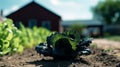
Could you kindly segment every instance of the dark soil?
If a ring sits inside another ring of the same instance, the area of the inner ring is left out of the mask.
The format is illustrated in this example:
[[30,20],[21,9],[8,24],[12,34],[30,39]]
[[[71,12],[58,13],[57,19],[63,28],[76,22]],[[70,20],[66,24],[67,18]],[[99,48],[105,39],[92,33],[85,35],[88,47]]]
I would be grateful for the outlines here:
[[75,58],[77,59],[65,60],[55,60],[51,57],[47,56],[48,57],[45,57],[42,55],[37,54],[35,50],[33,49],[27,49],[23,52],[25,53],[19,54],[15,54],[11,56],[12,55],[8,55],[1,57],[0,58],[0,67],[120,67],[120,58],[117,57],[112,54],[110,54],[101,49],[92,48],[91,51],[92,49],[92,54],[87,56],[82,56]]

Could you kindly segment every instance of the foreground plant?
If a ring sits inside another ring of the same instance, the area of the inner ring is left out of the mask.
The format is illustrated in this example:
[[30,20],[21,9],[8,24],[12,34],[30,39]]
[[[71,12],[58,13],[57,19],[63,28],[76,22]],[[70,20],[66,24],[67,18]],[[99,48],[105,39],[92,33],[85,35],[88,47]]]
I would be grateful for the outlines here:
[[87,55],[91,54],[91,52],[89,48],[88,48],[91,42],[92,42],[92,38],[85,37],[81,37],[77,32],[73,31],[66,31],[68,32],[60,33],[55,33],[47,37],[47,43],[41,43],[37,46],[36,46],[35,50],[40,54],[42,54],[46,56],[53,56],[54,58],[61,59],[68,59],[77,57],[78,55],[82,56],[80,55]]

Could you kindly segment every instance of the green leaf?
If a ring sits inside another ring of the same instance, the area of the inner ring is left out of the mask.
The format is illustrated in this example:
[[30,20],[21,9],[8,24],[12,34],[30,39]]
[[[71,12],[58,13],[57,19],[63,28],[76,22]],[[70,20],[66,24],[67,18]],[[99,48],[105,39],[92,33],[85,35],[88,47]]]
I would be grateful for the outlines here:
[[2,52],[0,52],[0,55],[4,55],[10,52],[12,50],[9,48],[5,48],[7,49],[2,50]]
[[24,49],[25,48],[21,45],[19,45],[18,49],[17,47],[17,52],[22,53]]
[[0,39],[2,40],[0,40],[1,48],[2,49],[4,49],[9,47],[10,45],[9,41],[5,40]]
[[[67,44],[66,43],[66,41],[62,41],[65,42],[60,44],[66,44],[67,45],[68,44],[70,44],[71,45],[73,50],[76,50],[77,46],[76,48],[77,42],[75,40],[71,40],[71,38],[65,35],[64,35],[57,33],[52,35],[51,36],[50,40],[51,42],[51,46],[52,44],[55,49],[55,47],[57,42],[61,39],[61,40],[64,39],[68,40],[70,42],[68,43]],[[66,48],[65,46],[64,48]],[[59,44],[59,46],[60,46],[60,45]]]

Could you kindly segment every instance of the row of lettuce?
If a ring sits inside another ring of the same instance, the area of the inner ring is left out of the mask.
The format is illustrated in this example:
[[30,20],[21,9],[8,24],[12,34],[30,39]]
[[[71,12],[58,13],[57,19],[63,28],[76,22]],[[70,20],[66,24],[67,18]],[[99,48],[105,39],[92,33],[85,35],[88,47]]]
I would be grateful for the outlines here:
[[24,49],[28,48],[32,48],[42,42],[45,42],[47,37],[48,36],[52,34],[52,32],[44,28],[38,27],[29,28],[23,27],[25,26],[20,23],[20,27],[18,30],[18,28],[14,26],[13,21],[10,19],[5,20],[7,21],[0,22],[0,56],[4,56],[2,55],[17,53],[15,52],[21,53],[25,50]]

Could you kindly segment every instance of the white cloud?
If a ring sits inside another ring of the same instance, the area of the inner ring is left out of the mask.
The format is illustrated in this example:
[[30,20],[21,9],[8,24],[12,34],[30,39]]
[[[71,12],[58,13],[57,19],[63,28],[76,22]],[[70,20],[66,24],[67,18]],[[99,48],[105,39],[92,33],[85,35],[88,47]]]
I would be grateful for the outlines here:
[[12,12],[13,12],[19,9],[19,6],[15,5],[13,6],[9,9],[5,9],[4,12],[4,14],[5,16]]
[[74,14],[66,14],[63,16],[63,20],[68,20],[66,19],[71,20],[78,19],[78,16]]
[[102,0],[90,0],[89,4],[90,2],[92,6],[94,6],[100,1],[104,1]]
[[92,19],[93,18],[92,15],[89,11],[83,10],[81,11],[65,11],[61,12],[62,19],[65,20],[77,20],[88,19]]
[[77,14],[66,14],[62,15],[63,20],[81,20],[92,19],[92,15],[87,13],[88,14],[81,14],[80,16]]
[[53,5],[60,5],[61,4],[59,0],[50,0]]
[[10,9],[13,11],[15,11],[19,9],[19,7],[18,6],[14,6]]
[[65,2],[64,5],[69,6],[77,6],[77,7],[81,5],[82,4],[78,4],[80,3],[69,1],[71,2]]
[[50,0],[50,1],[53,5],[60,6],[65,6],[63,7],[70,6],[76,6],[80,5],[80,4],[74,1],[69,1],[65,2],[61,0]]

